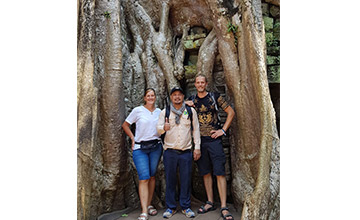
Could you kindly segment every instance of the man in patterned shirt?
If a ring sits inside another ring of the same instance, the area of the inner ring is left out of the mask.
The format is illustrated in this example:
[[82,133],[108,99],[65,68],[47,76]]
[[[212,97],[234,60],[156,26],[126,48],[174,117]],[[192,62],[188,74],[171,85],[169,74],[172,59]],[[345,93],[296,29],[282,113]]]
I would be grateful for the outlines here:
[[[235,113],[232,107],[221,97],[219,93],[211,93],[206,91],[207,81],[205,75],[199,74],[195,80],[195,86],[197,90],[197,95],[190,97],[186,104],[195,108],[196,112],[197,112],[200,126],[201,144],[201,157],[197,162],[199,170],[199,174],[203,177],[205,187],[208,201],[204,205],[199,208],[198,213],[202,214],[216,209],[214,205],[213,190],[213,183],[211,169],[212,167],[213,173],[217,179],[217,183],[221,204],[221,215],[224,219],[228,220],[233,218],[226,205],[226,191],[227,187],[225,173],[225,164],[226,160],[222,145],[221,136],[226,135],[226,132],[232,121]],[[220,106],[227,114],[226,120],[223,126],[221,128],[218,116],[219,112],[216,106]]]

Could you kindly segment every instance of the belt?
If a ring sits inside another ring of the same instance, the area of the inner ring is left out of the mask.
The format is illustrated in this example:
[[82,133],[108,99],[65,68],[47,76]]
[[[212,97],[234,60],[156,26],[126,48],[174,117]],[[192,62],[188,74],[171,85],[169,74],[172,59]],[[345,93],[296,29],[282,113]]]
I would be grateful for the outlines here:
[[169,148],[165,149],[168,150],[178,153],[176,154],[182,154],[186,153],[191,152],[191,149],[184,150],[180,150]]
[[159,142],[162,140],[156,139],[152,140],[146,141],[136,142],[134,143],[136,144],[154,144]]

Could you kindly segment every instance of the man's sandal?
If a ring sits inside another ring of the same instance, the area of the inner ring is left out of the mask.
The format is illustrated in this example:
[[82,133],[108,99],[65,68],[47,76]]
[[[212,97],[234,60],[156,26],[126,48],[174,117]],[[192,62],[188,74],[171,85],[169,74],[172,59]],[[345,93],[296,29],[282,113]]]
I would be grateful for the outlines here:
[[147,213],[141,213],[139,217],[138,216],[138,220],[148,220],[148,216]]
[[[206,201],[205,205],[201,206],[198,210],[198,213],[201,214],[207,213],[207,212],[211,211],[216,210],[216,208],[212,202],[208,201]],[[211,207],[207,209],[205,209],[206,204],[210,205]]]
[[[221,217],[224,219],[222,220],[234,220],[233,216],[232,215],[229,211],[228,207],[224,207],[220,209],[221,213]],[[224,215],[223,212],[224,210],[228,211],[228,214]],[[232,217],[228,219],[227,218],[227,217]]]
[[148,208],[148,213],[150,216],[154,216],[157,215],[158,212],[157,211],[154,207],[155,206],[150,205],[146,208]]

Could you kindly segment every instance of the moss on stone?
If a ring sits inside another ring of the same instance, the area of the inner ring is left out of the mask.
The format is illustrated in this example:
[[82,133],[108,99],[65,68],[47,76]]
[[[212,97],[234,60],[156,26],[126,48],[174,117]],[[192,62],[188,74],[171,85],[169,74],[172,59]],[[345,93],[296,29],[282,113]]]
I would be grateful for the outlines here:
[[274,19],[266,16],[263,17],[264,20],[265,32],[271,32],[273,29]]
[[274,38],[274,37],[272,32],[267,32],[269,33],[265,33],[266,44],[268,48],[269,47],[272,46]]
[[197,34],[189,35],[185,37],[185,40],[194,40],[202,38],[206,38],[206,34],[204,33],[202,34]]
[[197,49],[200,48],[200,47],[204,41],[206,39],[204,38],[199,38],[201,39],[193,40],[185,40],[184,43],[184,49],[187,50]]
[[196,46],[193,40],[185,40],[184,43],[184,48],[185,50],[192,49],[196,48]]

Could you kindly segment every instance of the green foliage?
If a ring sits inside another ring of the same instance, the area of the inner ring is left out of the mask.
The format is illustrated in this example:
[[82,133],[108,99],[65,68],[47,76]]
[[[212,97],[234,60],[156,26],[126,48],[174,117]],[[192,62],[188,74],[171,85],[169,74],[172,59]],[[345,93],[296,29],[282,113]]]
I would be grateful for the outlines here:
[[110,18],[111,17],[111,13],[107,11],[105,12],[104,12],[103,16],[106,18]]
[[226,31],[231,32],[233,32],[235,34],[237,32],[238,28],[238,26],[233,25],[230,21],[227,26],[228,30]]
[[269,32],[271,33],[265,33],[265,38],[267,47],[271,47],[271,46],[275,47],[279,46],[279,41],[276,39],[275,38],[273,34],[274,33]]
[[234,34],[235,42],[235,46],[237,46],[238,39],[237,38],[236,32],[238,31],[238,26],[234,25],[230,22],[227,24],[227,29],[228,27],[227,31],[228,33],[231,32]]
[[266,44],[268,47],[271,46],[274,38],[272,33],[265,33],[265,36]]
[[273,66],[268,66],[268,70],[267,68],[268,74],[268,78],[269,82],[274,83],[279,83],[280,81],[280,65],[275,65]]

